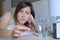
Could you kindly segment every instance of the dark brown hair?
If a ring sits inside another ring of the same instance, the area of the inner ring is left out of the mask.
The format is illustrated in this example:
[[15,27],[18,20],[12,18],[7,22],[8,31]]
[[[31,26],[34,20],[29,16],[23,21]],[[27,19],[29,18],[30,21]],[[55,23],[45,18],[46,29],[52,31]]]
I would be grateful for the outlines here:
[[[15,23],[18,22],[17,18],[17,14],[21,9],[26,7],[29,6],[31,10],[31,15],[35,18],[33,7],[31,3],[26,1],[20,1],[18,5],[16,7],[15,14],[14,12],[14,17]],[[26,22],[25,25],[28,25],[28,22]]]

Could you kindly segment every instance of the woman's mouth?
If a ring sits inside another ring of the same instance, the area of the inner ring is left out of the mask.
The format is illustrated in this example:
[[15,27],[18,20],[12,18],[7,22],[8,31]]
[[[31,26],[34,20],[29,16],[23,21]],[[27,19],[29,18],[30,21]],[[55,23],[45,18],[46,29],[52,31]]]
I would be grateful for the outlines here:
[[19,19],[22,20],[26,20],[24,19]]
[[21,21],[25,21],[25,19],[20,19]]

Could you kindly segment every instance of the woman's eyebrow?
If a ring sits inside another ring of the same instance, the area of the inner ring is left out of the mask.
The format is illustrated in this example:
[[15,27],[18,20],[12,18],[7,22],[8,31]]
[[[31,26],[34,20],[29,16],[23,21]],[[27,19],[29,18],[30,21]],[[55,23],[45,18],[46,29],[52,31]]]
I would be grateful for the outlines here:
[[28,12],[32,12],[30,11],[25,11]]

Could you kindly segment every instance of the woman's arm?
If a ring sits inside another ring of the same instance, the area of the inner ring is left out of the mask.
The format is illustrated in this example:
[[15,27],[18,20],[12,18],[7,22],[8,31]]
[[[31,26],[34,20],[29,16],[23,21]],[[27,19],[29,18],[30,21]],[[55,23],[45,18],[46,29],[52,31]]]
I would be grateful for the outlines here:
[[0,37],[4,37],[9,38],[7,37],[12,37],[12,32],[14,31],[8,30],[1,30],[0,28]]
[[9,21],[11,20],[12,16],[10,12],[5,12],[7,13],[4,13],[3,17],[2,15],[1,25],[0,29],[6,29],[7,26]]
[[12,31],[6,30],[7,26],[8,26],[8,22],[11,20],[12,16],[10,12],[8,12],[4,13],[4,15],[2,17],[0,29],[0,36],[3,37],[11,37]]

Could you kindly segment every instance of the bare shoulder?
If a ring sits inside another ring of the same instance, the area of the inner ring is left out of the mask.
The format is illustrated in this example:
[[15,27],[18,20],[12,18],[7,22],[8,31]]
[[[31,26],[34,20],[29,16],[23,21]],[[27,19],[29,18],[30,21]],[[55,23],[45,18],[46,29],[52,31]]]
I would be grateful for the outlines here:
[[2,17],[2,18],[7,17],[11,17],[13,15],[9,12],[5,12]]

